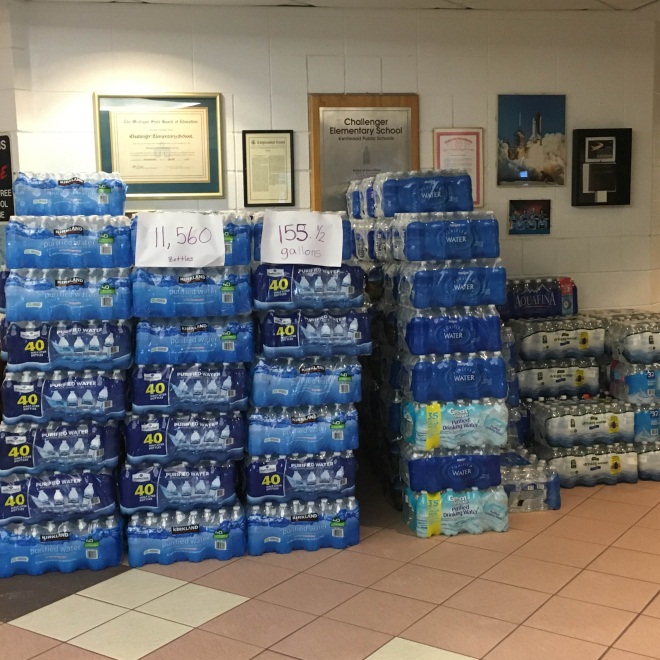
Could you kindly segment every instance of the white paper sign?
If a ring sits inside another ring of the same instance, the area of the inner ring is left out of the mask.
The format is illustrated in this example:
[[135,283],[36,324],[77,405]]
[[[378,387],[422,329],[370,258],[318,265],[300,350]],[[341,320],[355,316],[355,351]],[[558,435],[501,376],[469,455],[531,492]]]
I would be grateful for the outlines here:
[[169,212],[140,212],[137,217],[137,227],[135,265],[145,267],[194,267],[223,266],[225,262],[225,244],[222,220],[218,216],[193,213]]
[[261,243],[261,258],[263,262],[279,264],[303,264],[334,267],[341,267],[342,257],[343,233],[341,216],[337,214],[306,211],[281,211],[265,210]]

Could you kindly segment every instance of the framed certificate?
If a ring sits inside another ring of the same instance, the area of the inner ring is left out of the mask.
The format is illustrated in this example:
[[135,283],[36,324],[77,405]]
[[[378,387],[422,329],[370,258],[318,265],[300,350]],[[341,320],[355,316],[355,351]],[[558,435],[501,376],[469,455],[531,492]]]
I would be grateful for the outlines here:
[[128,197],[144,199],[195,198],[223,197],[223,182],[221,138],[221,107],[219,94],[170,94],[125,96],[94,94],[97,166],[100,170],[119,173],[128,185]]
[[434,167],[438,169],[457,169],[466,170],[472,179],[472,195],[475,208],[484,206],[483,193],[483,128],[456,128],[444,129],[440,128],[433,131]]
[[293,139],[293,131],[258,130],[254,131],[245,130],[242,134],[243,160],[244,204],[247,207],[282,206],[295,206]]

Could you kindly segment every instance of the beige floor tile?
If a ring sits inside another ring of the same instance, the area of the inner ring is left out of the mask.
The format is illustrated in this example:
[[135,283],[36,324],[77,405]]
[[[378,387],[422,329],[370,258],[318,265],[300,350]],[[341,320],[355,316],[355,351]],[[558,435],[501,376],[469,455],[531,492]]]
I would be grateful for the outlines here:
[[185,625],[194,627],[199,626],[246,601],[245,597],[196,584],[188,584],[141,606],[137,610],[144,613],[160,617]]
[[298,571],[249,560],[243,557],[242,559],[201,577],[194,582],[198,584],[247,597],[253,597],[286,580],[296,575]]
[[367,660],[474,660],[468,656],[453,653],[439,648],[396,637],[389,642],[374,653],[369,656]]
[[613,546],[642,552],[660,555],[660,530],[651,529],[637,526],[633,526],[616,541],[613,544]]
[[220,657],[233,660],[249,660],[260,654],[263,648],[196,629],[191,631],[145,656],[145,660],[180,660],[185,657],[191,660],[210,660]]
[[12,621],[12,625],[63,641],[67,641],[83,633],[125,613],[127,609],[92,599],[76,595],[72,595]]
[[492,649],[517,627],[513,624],[474,614],[440,606],[402,633],[400,637],[457,653],[480,658]]
[[411,561],[428,550],[436,546],[436,541],[429,539],[421,539],[414,536],[407,536],[392,530],[385,529],[372,535],[356,546],[353,546],[348,550],[403,562]]
[[660,584],[660,562],[657,555],[614,547],[610,547],[591,563],[588,568],[595,571],[643,580]]
[[495,532],[488,532],[480,534],[458,534],[447,539],[447,543],[451,543],[504,553],[511,553],[525,544],[529,541],[534,538],[535,534],[531,532],[515,529],[511,529],[506,532],[501,533]]
[[545,530],[545,534],[558,537],[593,543],[608,545],[612,543],[624,533],[632,525],[632,521],[618,523],[608,522],[576,516],[570,514],[564,516]]
[[616,648],[651,657],[652,658],[660,658],[660,626],[656,618],[642,615],[638,617],[628,629],[613,645]]
[[134,611],[130,611],[71,640],[70,644],[120,660],[136,660],[190,631],[190,627]]
[[648,582],[585,569],[560,591],[558,595],[573,599],[635,612],[641,612],[660,589],[660,585]]
[[362,660],[389,641],[391,636],[357,627],[349,624],[320,617],[306,626],[273,646],[272,650],[285,654],[290,654],[302,660]]
[[480,575],[504,559],[507,555],[503,553],[446,542],[439,545],[413,560],[413,564],[425,566],[476,577]]
[[366,589],[324,615],[325,617],[391,635],[398,635],[407,628],[432,610],[436,606],[418,600],[376,590]]
[[525,626],[608,646],[612,644],[631,622],[635,617],[634,613],[557,596],[552,598],[525,622]]
[[311,567],[306,572],[311,574],[357,585],[367,587],[403,566],[403,562],[352,552],[341,552]]
[[537,536],[528,543],[517,550],[514,555],[556,563],[579,568],[584,568],[589,564],[609,546],[548,535],[544,532]]
[[514,623],[520,624],[548,600],[550,595],[544,593],[480,579],[476,579],[442,604],[445,606]]
[[516,630],[484,658],[487,660],[598,660],[607,648],[606,646],[571,638],[548,632],[521,626]]
[[571,515],[610,522],[634,523],[651,511],[651,507],[608,501],[600,499],[590,498],[576,507],[571,511]]
[[431,603],[439,604],[467,585],[472,578],[454,573],[428,567],[408,564],[372,585],[373,589],[408,597],[414,598]]
[[168,577],[138,570],[130,570],[77,593],[79,595],[95,599],[129,609],[133,609],[139,606],[186,584],[186,582]]
[[[6,660],[26,660],[60,645],[58,640],[10,625],[2,625],[0,628],[0,655],[5,654]],[[11,648],[11,655],[8,653]]]
[[552,594],[559,590],[578,574],[579,569],[554,563],[517,556],[510,556],[482,575],[483,579],[499,582]]

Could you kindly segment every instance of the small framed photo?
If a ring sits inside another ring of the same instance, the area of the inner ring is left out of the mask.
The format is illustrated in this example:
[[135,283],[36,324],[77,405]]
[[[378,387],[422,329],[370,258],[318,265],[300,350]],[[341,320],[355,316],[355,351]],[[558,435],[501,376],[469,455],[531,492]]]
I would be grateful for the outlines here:
[[616,163],[616,138],[611,135],[606,137],[585,137],[585,163]]
[[550,200],[510,200],[509,205],[509,235],[550,235]]
[[260,130],[254,131],[244,130],[242,134],[243,158],[244,206],[251,207],[295,206],[293,136],[293,131]]

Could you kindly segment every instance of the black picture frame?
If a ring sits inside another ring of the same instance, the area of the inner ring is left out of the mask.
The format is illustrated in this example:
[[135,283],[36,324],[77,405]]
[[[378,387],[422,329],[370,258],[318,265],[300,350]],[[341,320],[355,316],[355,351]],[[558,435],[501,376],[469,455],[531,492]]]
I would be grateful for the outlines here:
[[629,205],[631,200],[632,128],[600,128],[598,129],[574,129],[573,134],[572,197],[572,207]]
[[[242,130],[244,207],[295,207],[295,172],[294,149],[294,130]],[[264,190],[256,195],[254,183],[257,176],[262,177],[267,176],[266,188],[275,188],[274,192]],[[279,176],[281,180],[279,186],[283,187],[284,193],[277,193],[277,185],[271,186],[273,176]],[[259,165],[259,172],[256,172],[254,166],[257,159],[267,162]],[[281,171],[276,170],[277,166],[281,166]],[[260,150],[265,153],[259,155]]]

